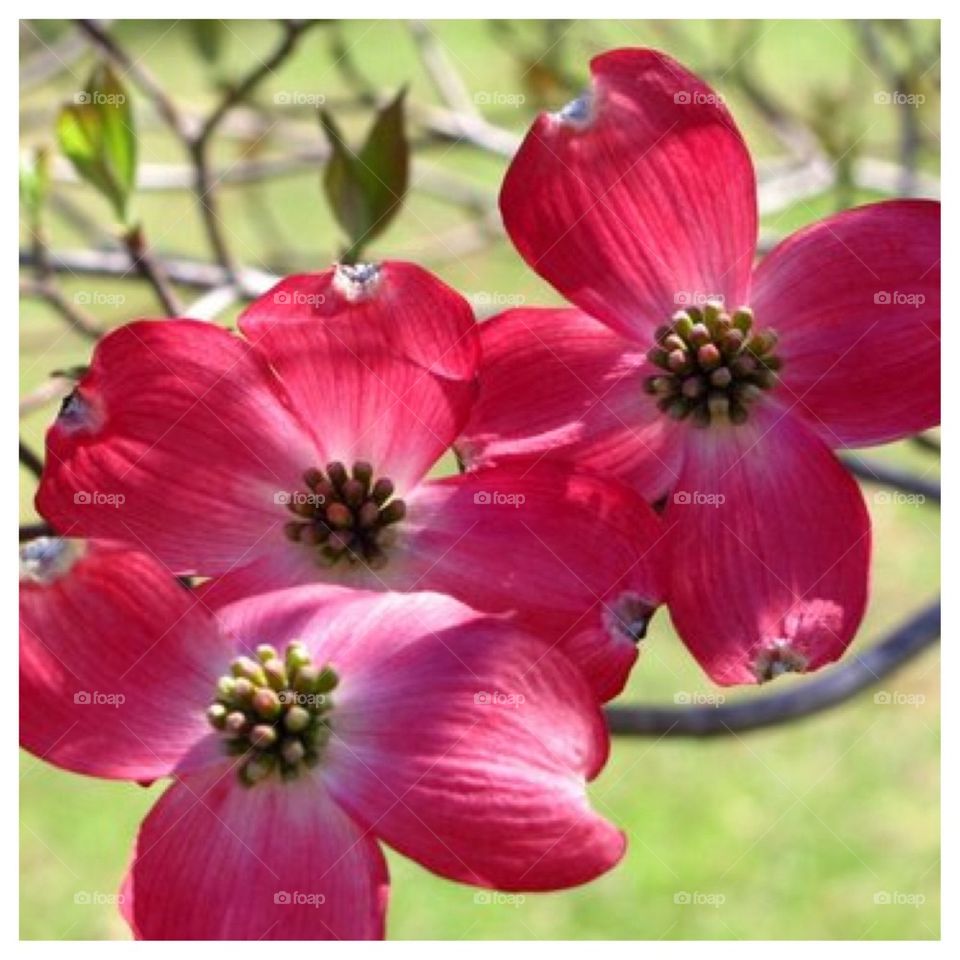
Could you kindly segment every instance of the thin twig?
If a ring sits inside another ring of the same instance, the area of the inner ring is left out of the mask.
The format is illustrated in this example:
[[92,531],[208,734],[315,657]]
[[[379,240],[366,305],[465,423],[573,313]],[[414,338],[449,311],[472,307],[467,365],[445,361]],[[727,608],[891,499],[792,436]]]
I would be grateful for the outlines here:
[[310,21],[282,21],[283,36],[271,55],[253,69],[235,86],[231,89],[202,124],[197,135],[188,141],[190,152],[195,168],[194,188],[200,207],[208,240],[217,260],[232,281],[237,281],[240,269],[231,251],[221,225],[217,196],[214,190],[216,183],[209,164],[209,143],[222,120],[233,107],[247,99],[256,87],[292,54],[304,30],[310,25]]
[[927,452],[933,453],[938,456],[941,454],[941,447],[939,439],[935,439],[925,434],[917,434],[911,438],[911,442],[920,448]]
[[941,500],[941,491],[938,483],[930,481],[904,470],[852,455],[846,454],[840,458],[854,475],[869,483],[895,487],[903,492],[923,497],[923,502],[939,504]]
[[410,20],[407,25],[416,44],[425,69],[444,103],[452,109],[465,114],[479,116],[479,112],[461,76],[453,67],[445,51],[427,24],[421,20]]
[[[58,273],[64,272],[74,275],[91,275],[117,277],[129,276],[132,266],[130,256],[126,250],[95,250],[83,249],[54,252],[50,254],[50,267]],[[222,266],[204,261],[181,258],[170,259],[162,258],[164,270],[171,280],[181,286],[199,289],[218,287],[231,281]],[[251,299],[262,294],[279,281],[280,276],[255,269],[243,269],[237,279],[241,294],[245,299]],[[33,252],[26,250],[20,250],[20,266],[30,266],[34,261]]]
[[37,410],[41,409],[54,401],[61,400],[68,394],[72,388],[71,380],[64,376],[54,376],[33,391],[20,398],[19,405],[19,416],[22,418]]
[[25,278],[20,280],[20,296],[43,299],[60,314],[74,330],[86,338],[95,341],[104,333],[97,322],[64,294],[56,284],[47,279],[33,279]]
[[192,129],[173,101],[145,67],[139,61],[132,58],[118,45],[106,31],[101,23],[95,20],[77,20],[77,24],[91,39],[100,50],[121,69],[153,104],[158,112],[178,138],[184,142],[189,141],[193,134]]
[[43,461],[20,437],[19,442],[19,462],[31,472],[35,477],[39,478],[43,470]]
[[43,536],[52,536],[56,533],[49,524],[44,522],[39,522],[35,523],[25,524],[19,526],[19,542],[21,543]]
[[134,268],[150,285],[168,316],[175,317],[182,315],[182,306],[163,265],[155,256],[147,243],[142,227],[137,225],[124,232],[123,239]]

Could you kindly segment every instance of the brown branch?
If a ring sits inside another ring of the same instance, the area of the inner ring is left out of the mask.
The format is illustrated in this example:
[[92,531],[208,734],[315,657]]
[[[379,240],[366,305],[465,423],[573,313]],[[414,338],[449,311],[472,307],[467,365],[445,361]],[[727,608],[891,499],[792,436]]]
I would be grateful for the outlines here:
[[95,20],[77,20],[77,24],[101,51],[120,68],[152,103],[160,115],[181,141],[188,142],[192,135],[190,126],[173,101],[149,72],[139,61],[132,58],[120,47],[104,29],[102,24]]
[[[59,251],[50,255],[50,267],[58,273],[64,272],[73,275],[88,275],[118,277],[128,276],[132,266],[129,254],[124,250],[84,250]],[[188,258],[162,259],[164,270],[171,280],[182,286],[198,289],[219,287],[232,282],[222,266]],[[238,278],[238,284],[242,297],[249,299],[259,296],[281,280],[278,275],[250,268],[241,271]],[[30,266],[33,262],[33,252],[20,250],[20,266]]]
[[869,483],[895,487],[903,492],[923,497],[925,502],[939,504],[941,500],[941,491],[938,483],[926,480],[907,471],[852,455],[845,455],[840,458],[854,475]]
[[408,27],[416,45],[423,65],[441,99],[450,108],[464,114],[479,116],[479,112],[470,96],[461,76],[453,67],[444,49],[426,22],[419,20],[410,20]]
[[932,453],[939,456],[941,452],[941,447],[939,439],[935,439],[927,434],[917,434],[911,438],[911,442],[926,452]]
[[[20,296],[43,299],[60,314],[75,331],[90,340],[97,340],[103,332],[96,321],[66,296],[52,280],[45,277],[41,279],[20,279]],[[47,264],[53,269],[53,264]]]
[[43,470],[43,461],[21,438],[19,441],[19,460],[20,464],[27,468],[35,477],[39,478]]
[[207,237],[216,259],[232,281],[236,281],[239,274],[239,266],[232,253],[221,226],[217,197],[214,191],[217,182],[212,175],[209,160],[209,142],[226,114],[236,105],[244,101],[261,82],[281,65],[294,50],[304,30],[310,25],[310,21],[283,21],[283,36],[271,55],[255,67],[235,86],[230,90],[201,126],[196,136],[188,140],[190,153],[195,167],[194,190],[200,206]]
[[182,315],[183,309],[179,299],[161,262],[155,256],[147,243],[142,227],[137,225],[125,231],[123,239],[134,268],[150,285],[168,316],[175,317]]
[[936,642],[940,635],[940,604],[938,600],[918,613],[896,630],[865,652],[851,657],[814,678],[802,682],[784,692],[758,696],[728,705],[678,708],[650,706],[610,706],[606,712],[610,732],[616,735],[702,737],[734,734],[781,724],[824,711],[847,701],[891,674]]
[[71,381],[66,376],[54,376],[32,392],[21,397],[19,404],[19,416],[22,418],[35,411],[41,409],[52,402],[63,399],[71,390]]
[[24,524],[19,526],[19,541],[20,543],[40,537],[45,536],[52,536],[56,533],[49,524],[44,522],[36,522],[38,523]]

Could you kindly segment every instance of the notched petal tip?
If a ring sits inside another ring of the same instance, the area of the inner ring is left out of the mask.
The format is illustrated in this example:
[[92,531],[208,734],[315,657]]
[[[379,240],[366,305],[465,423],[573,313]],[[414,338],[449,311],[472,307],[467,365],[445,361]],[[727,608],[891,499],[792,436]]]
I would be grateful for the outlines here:
[[40,537],[20,546],[20,580],[46,585],[54,582],[67,573],[85,553],[86,545],[84,541],[63,539],[56,537]]
[[592,126],[596,116],[596,94],[593,87],[589,87],[559,110],[549,114],[550,120],[559,125],[580,132],[587,130]]
[[636,645],[645,639],[649,623],[656,609],[656,605],[646,602],[636,591],[625,591],[603,607],[602,617],[604,626],[610,639],[614,641],[621,641],[625,639]]
[[335,290],[349,302],[353,303],[369,299],[377,292],[382,280],[382,271],[380,265],[372,263],[358,263],[356,264],[339,264],[335,265],[333,284]]
[[75,388],[62,402],[56,421],[57,426],[70,434],[81,433],[92,433],[96,431],[102,426],[104,418],[102,410],[86,393],[82,393],[79,388]]
[[753,670],[759,684],[768,682],[785,673],[805,673],[809,663],[809,658],[791,645],[787,640],[779,639],[774,641],[759,653],[754,661]]

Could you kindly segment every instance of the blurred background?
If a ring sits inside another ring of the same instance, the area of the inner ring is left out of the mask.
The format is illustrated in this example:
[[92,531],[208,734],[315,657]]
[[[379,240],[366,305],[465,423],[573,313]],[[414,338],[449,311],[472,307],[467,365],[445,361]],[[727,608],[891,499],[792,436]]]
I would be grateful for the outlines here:
[[[724,96],[757,159],[765,246],[802,225],[857,203],[893,195],[939,196],[939,23],[929,22],[320,21],[308,24],[238,21],[109,21],[80,25],[64,21],[21,21],[21,136],[24,153],[21,234],[21,436],[29,451],[21,475],[21,524],[36,524],[30,454],[42,451],[44,432],[101,331],[139,316],[165,316],[173,305],[226,324],[278,274],[325,269],[335,258],[360,254],[352,232],[365,216],[364,257],[419,260],[469,297],[482,317],[511,305],[558,303],[557,296],[526,268],[501,231],[495,196],[510,155],[537,110],[557,108],[579,92],[594,53],[624,45],[658,46],[703,76]],[[394,855],[389,930],[391,938],[780,939],[933,939],[939,937],[939,657],[934,646],[874,688],[829,713],[771,729],[704,740],[617,737],[610,763],[591,790],[594,804],[629,835],[629,853],[620,867],[590,886],[558,894],[500,898],[441,880]],[[31,939],[127,938],[114,901],[138,823],[161,791],[67,775],[24,755],[21,782],[21,937]],[[935,504],[865,486],[875,531],[872,601],[854,649],[863,649],[936,596],[939,584],[939,515]],[[711,688],[660,613],[623,702],[716,704],[752,694]],[[940,464],[929,444],[907,441],[865,454],[935,483]],[[91,89],[124,95],[124,132],[109,129]],[[394,188],[385,198],[356,179],[357,152]],[[91,72],[109,60],[114,68],[90,85]],[[782,688],[809,681],[785,676]]]

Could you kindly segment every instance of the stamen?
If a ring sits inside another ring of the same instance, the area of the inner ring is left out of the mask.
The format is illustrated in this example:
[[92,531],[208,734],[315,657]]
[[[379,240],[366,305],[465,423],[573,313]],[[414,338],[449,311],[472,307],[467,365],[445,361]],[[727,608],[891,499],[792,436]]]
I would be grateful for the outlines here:
[[292,779],[319,763],[330,734],[329,718],[333,706],[330,694],[338,684],[338,677],[331,667],[317,669],[306,646],[297,640],[288,645],[282,658],[274,647],[265,644],[257,647],[255,659],[241,655],[230,664],[230,674],[219,678],[214,701],[207,709],[206,715],[211,726],[222,734],[224,749],[228,755],[240,758],[238,769],[240,781],[250,786],[277,772],[284,779]]
[[316,550],[317,562],[323,566],[330,567],[341,561],[353,565],[361,563],[372,569],[380,569],[388,562],[385,549],[392,541],[393,531],[388,529],[406,517],[406,505],[402,499],[392,499],[395,485],[388,477],[380,477],[373,483],[374,472],[372,465],[365,461],[357,461],[350,472],[342,462],[335,461],[327,465],[325,471],[313,467],[304,472],[304,482],[308,491],[292,494],[287,501],[288,508],[297,518],[284,524],[284,534],[290,541],[301,543]]
[[663,371],[647,378],[646,391],[657,398],[658,409],[675,420],[690,419],[695,425],[703,427],[718,423],[742,424],[748,419],[750,407],[763,393],[777,385],[781,361],[773,352],[778,342],[776,333],[769,329],[755,332],[753,312],[742,306],[729,315],[721,303],[710,301],[702,308],[692,307],[674,314],[670,324],[657,330],[655,344],[648,353],[648,360]]

